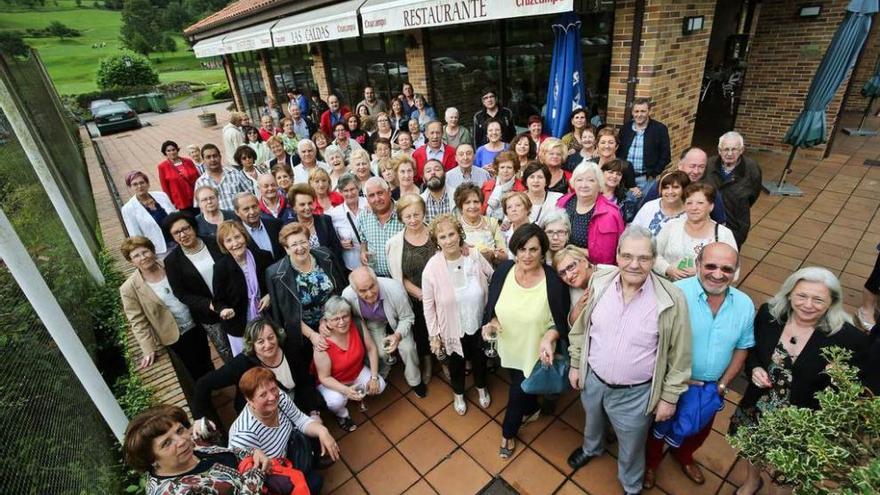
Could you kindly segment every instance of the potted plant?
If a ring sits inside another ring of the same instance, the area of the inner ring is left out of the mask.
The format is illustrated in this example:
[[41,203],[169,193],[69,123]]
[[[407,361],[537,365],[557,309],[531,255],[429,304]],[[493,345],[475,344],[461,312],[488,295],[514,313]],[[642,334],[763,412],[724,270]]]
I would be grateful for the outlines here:
[[205,107],[203,107],[201,112],[198,117],[203,128],[208,128],[213,127],[217,125],[217,118],[215,113],[206,111]]
[[859,382],[857,369],[848,363],[853,353],[838,347],[823,349],[823,355],[829,363],[825,371],[831,379],[831,386],[817,395],[820,406],[817,410],[789,406],[764,413],[755,427],[740,428],[735,436],[729,438],[731,445],[741,450],[740,455],[767,471],[777,483],[791,486],[796,495],[831,494],[880,494],[880,397],[876,397]]

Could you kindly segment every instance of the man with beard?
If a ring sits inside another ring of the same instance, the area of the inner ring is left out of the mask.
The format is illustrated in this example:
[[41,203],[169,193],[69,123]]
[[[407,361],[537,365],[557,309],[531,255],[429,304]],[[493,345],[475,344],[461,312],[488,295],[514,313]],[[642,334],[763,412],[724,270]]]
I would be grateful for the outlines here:
[[453,197],[453,192],[446,190],[445,171],[442,163],[436,160],[428,160],[424,166],[424,181],[426,189],[421,195],[425,202],[426,209],[425,222],[429,223],[438,215],[452,212],[455,204]]
[[456,150],[452,147],[442,142],[443,132],[443,126],[441,122],[437,121],[431,121],[425,126],[426,143],[414,151],[412,156],[416,163],[417,167],[415,180],[418,184],[427,179],[424,176],[424,168],[427,161],[432,160],[438,161],[442,164],[444,171],[448,171],[456,167]]
[[278,234],[282,226],[281,222],[270,215],[265,213],[260,209],[258,200],[252,192],[243,192],[236,195],[233,201],[234,211],[250,236],[249,249],[260,249],[271,255],[274,260],[280,259],[285,252],[278,242]]

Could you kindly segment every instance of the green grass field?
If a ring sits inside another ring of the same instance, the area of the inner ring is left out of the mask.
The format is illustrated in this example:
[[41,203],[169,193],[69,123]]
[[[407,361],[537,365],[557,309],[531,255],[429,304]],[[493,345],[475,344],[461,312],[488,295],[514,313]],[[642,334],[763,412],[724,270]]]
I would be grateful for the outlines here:
[[[119,37],[121,17],[119,12],[93,8],[88,0],[83,1],[83,7],[76,7],[74,0],[58,0],[58,6],[48,6],[35,10],[0,11],[0,30],[24,30],[28,28],[43,28],[55,20],[83,32],[81,37],[62,40],[55,38],[26,38],[26,42],[38,51],[57,89],[60,94],[78,94],[98,90],[95,79],[100,59],[118,53],[122,47]],[[200,63],[180,36],[176,36],[177,52],[151,54],[150,58],[159,72],[161,82],[186,81],[212,83],[225,81],[223,69],[201,70]],[[91,48],[103,42],[105,46],[101,48]]]

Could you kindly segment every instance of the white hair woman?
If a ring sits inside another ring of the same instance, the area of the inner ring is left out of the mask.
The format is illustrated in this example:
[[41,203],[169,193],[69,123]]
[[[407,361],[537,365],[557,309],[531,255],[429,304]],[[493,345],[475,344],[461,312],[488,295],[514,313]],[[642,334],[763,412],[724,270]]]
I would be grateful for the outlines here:
[[584,162],[573,170],[571,182],[575,192],[564,195],[557,204],[558,207],[564,209],[568,215],[571,225],[570,243],[588,250],[590,261],[595,264],[615,264],[618,240],[625,227],[621,213],[617,206],[606,199],[601,193],[604,187],[604,176],[594,162]]
[[443,142],[457,149],[460,144],[472,144],[472,137],[470,131],[465,127],[459,125],[460,113],[458,109],[454,107],[448,107],[445,111],[444,119],[446,123],[443,129]]
[[[745,371],[750,383],[731,420],[730,433],[734,434],[739,427],[754,425],[761,420],[761,411],[787,406],[804,407],[816,410],[819,406],[816,394],[830,385],[830,378],[824,371],[828,364],[821,351],[827,347],[838,346],[854,352],[853,364],[862,368],[866,365],[870,339],[850,324],[850,317],[842,307],[843,292],[839,280],[828,269],[817,267],[805,267],[790,275],[783,283],[776,295],[759,308],[754,324],[755,346],[749,350]],[[739,493],[751,494],[759,491],[763,483],[758,468],[748,463],[747,477]]]

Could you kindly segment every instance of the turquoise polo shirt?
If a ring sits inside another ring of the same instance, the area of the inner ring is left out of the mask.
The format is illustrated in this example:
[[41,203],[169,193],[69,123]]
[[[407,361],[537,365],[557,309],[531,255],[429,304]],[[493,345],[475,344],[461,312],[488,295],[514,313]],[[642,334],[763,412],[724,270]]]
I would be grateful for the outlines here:
[[697,277],[691,277],[674,283],[683,291],[687,302],[692,334],[692,379],[702,381],[718,381],[730,363],[735,350],[752,348],[755,344],[754,335],[754,324],[755,312],[752,300],[744,293],[735,288],[730,287],[718,313],[714,316],[708,303],[706,294]]

